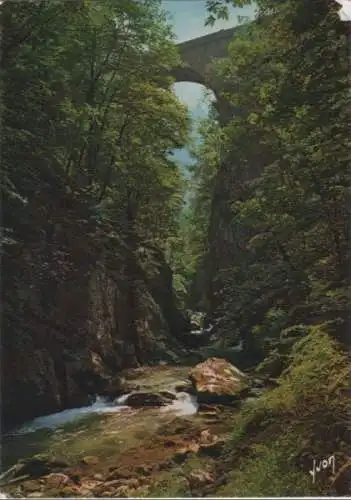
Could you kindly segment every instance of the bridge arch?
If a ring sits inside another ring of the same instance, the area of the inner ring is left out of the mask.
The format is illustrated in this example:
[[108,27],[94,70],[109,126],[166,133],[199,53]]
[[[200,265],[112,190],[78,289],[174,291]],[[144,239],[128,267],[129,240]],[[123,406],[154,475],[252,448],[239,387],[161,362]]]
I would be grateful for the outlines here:
[[178,49],[183,63],[182,67],[173,68],[170,73],[175,80],[175,83],[188,82],[200,84],[213,91],[216,99],[216,105],[219,114],[220,122],[226,122],[230,115],[229,105],[220,95],[223,85],[213,73],[212,64],[214,60],[228,57],[228,46],[236,31],[241,28],[237,27],[224,30],[224,29],[217,32],[177,44]]
[[205,76],[199,73],[194,69],[186,65],[183,67],[173,68],[171,72],[171,76],[173,76],[175,80],[175,83],[179,83],[186,82],[195,83],[207,86],[205,79]]

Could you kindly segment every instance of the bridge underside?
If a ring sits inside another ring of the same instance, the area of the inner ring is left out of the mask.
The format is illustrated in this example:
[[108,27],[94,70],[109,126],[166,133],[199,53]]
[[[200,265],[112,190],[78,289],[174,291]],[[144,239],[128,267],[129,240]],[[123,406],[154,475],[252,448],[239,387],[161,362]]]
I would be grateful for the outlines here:
[[188,82],[201,84],[207,86],[208,86],[207,82],[206,82],[204,77],[191,68],[189,67],[179,67],[177,68],[173,68],[171,72],[171,76],[175,78],[176,82]]

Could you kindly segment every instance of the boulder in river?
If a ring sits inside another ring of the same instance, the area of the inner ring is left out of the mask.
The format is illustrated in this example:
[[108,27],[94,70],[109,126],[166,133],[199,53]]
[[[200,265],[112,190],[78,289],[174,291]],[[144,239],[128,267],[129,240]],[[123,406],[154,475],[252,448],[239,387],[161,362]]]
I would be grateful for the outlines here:
[[237,401],[247,393],[250,386],[249,378],[237,368],[224,359],[218,358],[210,358],[205,361],[195,366],[190,372],[189,377],[195,389],[199,403],[215,403],[230,404]]
[[168,404],[176,398],[173,394],[166,391],[163,391],[158,393],[138,392],[132,393],[124,399],[124,404],[129,406],[136,407],[152,406],[156,407],[160,406],[164,406]]

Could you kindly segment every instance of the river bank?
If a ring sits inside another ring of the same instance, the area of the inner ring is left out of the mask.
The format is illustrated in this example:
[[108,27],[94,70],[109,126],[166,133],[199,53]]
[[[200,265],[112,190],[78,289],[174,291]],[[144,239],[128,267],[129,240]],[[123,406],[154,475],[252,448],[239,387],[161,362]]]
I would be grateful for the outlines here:
[[[152,497],[263,496],[347,495],[350,490],[350,463],[347,446],[348,440],[346,433],[336,441],[331,434],[326,434],[328,421],[321,415],[316,426],[316,412],[325,411],[323,401],[313,393],[307,395],[305,375],[301,380],[302,366],[309,374],[309,364],[293,366],[290,376],[284,375],[276,381],[275,387],[259,386],[259,381],[247,376],[223,360],[213,358],[194,367],[162,365],[132,369],[125,373],[131,392],[115,399],[98,397],[88,406],[34,419],[3,437],[3,473],[0,480],[0,490],[12,498],[77,497]],[[320,471],[313,482],[310,471],[317,459],[327,457],[333,456],[334,469]],[[294,397],[302,388],[309,401],[287,399],[288,388]],[[221,369],[220,376],[214,380],[212,366]],[[239,397],[228,399],[228,391],[238,391]],[[335,411],[339,411],[337,404],[344,402],[339,398],[332,402]],[[242,377],[244,381],[242,388],[232,382]]]
[[71,496],[131,496],[193,495],[197,489],[213,485],[214,477],[211,471],[220,450],[231,431],[233,418],[238,410],[231,406],[199,406],[195,396],[181,390],[189,386],[189,367],[161,366],[130,370],[128,374],[130,383],[145,393],[167,393],[175,395],[169,403],[159,407],[130,407],[124,403],[127,395],[112,401],[105,398],[98,398],[89,406],[37,418],[4,436],[3,445],[3,467],[10,468],[20,461],[19,470],[3,489],[9,494],[16,497]]

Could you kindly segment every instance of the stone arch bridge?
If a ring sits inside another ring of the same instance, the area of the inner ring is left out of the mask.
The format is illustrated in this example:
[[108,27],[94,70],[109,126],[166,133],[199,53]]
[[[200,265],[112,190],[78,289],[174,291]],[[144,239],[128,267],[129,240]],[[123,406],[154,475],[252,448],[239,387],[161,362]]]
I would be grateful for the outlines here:
[[229,104],[220,95],[221,90],[223,90],[223,82],[219,81],[214,74],[210,64],[215,60],[224,58],[228,56],[228,45],[240,28],[236,27],[217,32],[177,44],[183,63],[182,67],[175,68],[171,71],[171,75],[175,78],[175,82],[190,82],[202,84],[213,91],[216,97],[216,106],[219,113],[220,122],[225,122],[232,114]]

